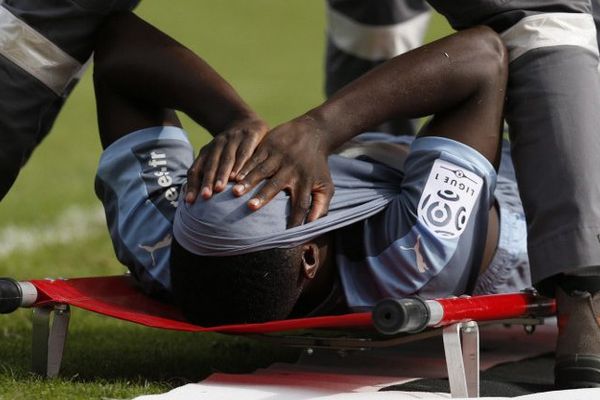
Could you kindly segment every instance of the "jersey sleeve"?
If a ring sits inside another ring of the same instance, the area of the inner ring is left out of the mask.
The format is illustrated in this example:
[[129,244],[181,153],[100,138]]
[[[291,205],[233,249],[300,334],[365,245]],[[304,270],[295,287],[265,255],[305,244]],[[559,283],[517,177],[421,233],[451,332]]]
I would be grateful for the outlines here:
[[193,150],[183,130],[173,127],[155,127],[131,133],[110,145],[104,152],[99,163],[95,186],[98,198],[102,201],[106,215],[107,223],[117,258],[127,267],[147,292],[158,293],[170,290],[169,259],[173,220],[182,188],[186,180],[187,170],[193,161]]
[[464,292],[473,265],[479,265],[486,237],[488,213],[493,201],[496,176],[493,166],[477,151],[461,143],[441,137],[424,137],[414,140],[404,167],[405,178],[400,183],[401,191],[385,210],[365,221],[354,236],[362,241],[363,254],[346,257],[342,277],[349,305],[353,308],[371,307],[379,300],[386,297],[402,297],[418,293],[428,296],[440,296]]

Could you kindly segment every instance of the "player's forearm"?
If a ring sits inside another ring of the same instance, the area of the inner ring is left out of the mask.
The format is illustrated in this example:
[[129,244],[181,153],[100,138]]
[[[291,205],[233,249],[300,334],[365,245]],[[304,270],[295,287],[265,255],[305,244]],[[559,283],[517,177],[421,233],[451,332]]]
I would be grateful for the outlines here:
[[99,35],[95,55],[95,71],[96,77],[123,95],[162,107],[183,111],[198,123],[214,134],[223,130],[233,121],[255,115],[250,108],[224,79],[204,61],[187,48],[154,27],[132,14],[122,14],[111,18]]
[[397,117],[416,118],[449,111],[477,95],[490,73],[490,68],[498,68],[498,61],[503,55],[504,49],[498,37],[487,28],[476,28],[463,31],[397,57],[373,70],[344,88],[320,106],[308,112],[305,117],[315,120],[327,134],[330,151],[357,134],[366,131],[388,119]]

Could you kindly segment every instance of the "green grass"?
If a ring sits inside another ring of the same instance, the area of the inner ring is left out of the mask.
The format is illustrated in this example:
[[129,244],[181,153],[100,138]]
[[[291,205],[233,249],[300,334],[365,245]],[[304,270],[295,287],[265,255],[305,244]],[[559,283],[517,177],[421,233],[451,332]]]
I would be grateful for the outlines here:
[[[297,353],[260,344],[242,338],[211,334],[186,334],[145,328],[74,309],[61,378],[54,380],[43,380],[29,374],[31,333],[30,310],[20,310],[8,316],[0,316],[0,399],[51,399],[130,398],[140,394],[159,393],[187,382],[200,380],[214,371],[248,372],[276,361],[292,361]],[[265,0],[191,1],[167,2],[155,0],[144,0],[137,12],[200,54],[231,82],[257,111],[273,126],[300,113],[322,101],[324,37],[324,2],[313,0]],[[52,231],[52,227],[59,227],[65,211],[71,208],[92,212],[100,206],[93,193],[93,181],[100,148],[95,120],[95,109],[89,72],[69,99],[51,134],[34,154],[10,193],[0,205],[0,239],[15,236],[9,228]],[[20,279],[120,274],[124,269],[115,259],[105,226],[96,218],[89,223],[86,234],[65,243],[51,243],[32,250],[25,248],[4,255],[0,241],[0,275]],[[184,117],[184,123],[196,147],[206,142],[210,137]],[[428,39],[447,34],[448,28],[436,15]]]

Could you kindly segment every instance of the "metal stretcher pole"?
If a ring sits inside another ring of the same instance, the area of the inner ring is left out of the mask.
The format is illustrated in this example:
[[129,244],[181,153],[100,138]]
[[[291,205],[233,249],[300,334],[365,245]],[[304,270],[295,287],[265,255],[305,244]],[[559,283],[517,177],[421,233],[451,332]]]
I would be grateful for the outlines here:
[[0,278],[0,314],[5,314],[10,313],[21,307],[30,307],[35,303],[38,297],[37,289],[31,282],[19,282],[10,278]]
[[528,293],[489,295],[471,297],[467,296],[433,300],[425,300],[418,297],[411,297],[400,299],[384,299],[377,304],[372,313],[373,324],[380,333],[387,335],[394,335],[400,333],[417,333],[428,327],[441,327],[460,322],[473,321],[495,321],[525,317],[545,317],[555,315],[556,309],[555,300]]
[[0,278],[0,313],[10,313],[21,307],[33,307],[32,364],[32,370],[37,374],[51,378],[56,377],[60,371],[70,318],[70,309],[68,304],[35,305],[38,298],[37,288],[29,282],[21,282],[8,278]]
[[479,397],[479,333],[476,321],[493,321],[513,319],[521,317],[544,317],[556,314],[556,306],[554,300],[538,296],[531,293],[512,294],[469,297],[468,296],[434,300],[425,300],[418,297],[412,297],[401,299],[385,299],[378,303],[372,313],[373,324],[380,333],[387,335],[396,335],[400,333],[418,333],[429,327],[443,327],[443,341],[451,394],[453,398]]
[[452,398],[468,398],[479,397],[480,382],[479,371],[480,365],[479,342],[479,332],[477,323],[473,321],[456,323],[443,328],[443,340],[450,390]]
[[70,309],[68,304],[56,304],[48,307],[33,307],[33,314],[32,356],[32,371],[37,374],[50,378],[58,376],[62,362],[70,318]]

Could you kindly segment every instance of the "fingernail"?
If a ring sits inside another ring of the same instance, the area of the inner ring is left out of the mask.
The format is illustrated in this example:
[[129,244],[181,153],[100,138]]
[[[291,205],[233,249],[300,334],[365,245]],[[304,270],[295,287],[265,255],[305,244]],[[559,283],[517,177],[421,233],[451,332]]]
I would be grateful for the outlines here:
[[211,192],[210,188],[206,187],[203,187],[201,193],[202,197],[207,198],[209,198],[211,196]]
[[220,180],[217,180],[215,184],[216,187],[221,188],[222,188],[223,184],[224,183]]
[[249,205],[253,207],[258,207],[260,205],[261,201],[258,199],[256,198],[254,198],[249,201]]
[[236,193],[243,193],[245,186],[242,184],[236,184],[233,189]]
[[186,195],[185,200],[186,203],[191,204],[194,200],[194,194],[192,192],[188,192]]

